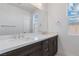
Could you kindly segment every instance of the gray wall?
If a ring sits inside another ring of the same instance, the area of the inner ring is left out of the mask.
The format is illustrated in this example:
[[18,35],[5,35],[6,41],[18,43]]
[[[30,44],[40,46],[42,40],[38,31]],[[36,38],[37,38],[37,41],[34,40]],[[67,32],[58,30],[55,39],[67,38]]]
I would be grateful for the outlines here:
[[[27,32],[31,32],[31,15],[32,17],[31,13],[26,10],[24,10],[18,7],[12,5],[6,4],[0,4],[0,35],[5,34],[14,34],[20,32],[24,32],[22,31]],[[1,25],[8,25],[9,27],[1,27]],[[15,27],[10,27],[12,26],[13,26]]]
[[79,57],[79,36],[76,36],[68,35],[68,26],[66,13],[67,9],[66,9],[68,4],[62,3],[58,4],[54,3],[55,4],[51,3],[53,4],[49,4],[48,9],[48,24],[49,22],[48,27],[48,31],[51,32],[55,32],[53,33],[58,32],[59,37],[58,42],[59,40],[58,45],[59,43],[58,48],[58,55],[78,55]]
[[41,14],[40,19],[40,25],[41,23],[40,27],[40,31],[43,32],[48,32],[48,4],[47,3],[43,3],[43,10],[41,10],[41,12],[40,16]]

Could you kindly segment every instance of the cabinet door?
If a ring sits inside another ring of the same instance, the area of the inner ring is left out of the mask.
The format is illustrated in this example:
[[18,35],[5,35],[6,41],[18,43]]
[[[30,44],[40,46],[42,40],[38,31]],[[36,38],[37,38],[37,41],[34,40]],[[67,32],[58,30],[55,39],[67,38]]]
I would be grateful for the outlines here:
[[56,36],[49,39],[49,55],[51,56],[56,54],[58,45],[57,42],[57,37],[59,36]]
[[42,52],[43,56],[48,56],[49,54],[49,49],[48,45],[49,43],[48,39],[42,42],[42,50],[43,54]]

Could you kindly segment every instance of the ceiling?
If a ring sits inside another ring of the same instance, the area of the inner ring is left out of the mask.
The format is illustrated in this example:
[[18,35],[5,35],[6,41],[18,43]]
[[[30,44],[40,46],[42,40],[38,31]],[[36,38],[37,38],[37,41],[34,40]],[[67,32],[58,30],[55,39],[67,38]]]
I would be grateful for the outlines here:
[[[10,3],[8,4],[13,5],[19,7],[28,11],[33,12],[36,10],[40,10],[37,4],[25,3]],[[39,5],[40,5],[40,4],[39,3]],[[35,7],[35,5],[36,5],[36,6]]]

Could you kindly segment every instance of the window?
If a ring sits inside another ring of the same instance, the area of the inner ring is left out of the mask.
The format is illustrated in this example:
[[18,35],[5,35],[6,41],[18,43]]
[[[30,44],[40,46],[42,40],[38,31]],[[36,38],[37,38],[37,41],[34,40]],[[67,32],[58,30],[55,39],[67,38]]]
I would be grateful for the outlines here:
[[67,11],[68,18],[69,30],[69,34],[74,35],[79,35],[79,3],[70,3],[68,6],[68,11],[67,9],[68,13]]
[[38,23],[39,19],[37,18],[39,18],[39,14],[38,13],[34,13],[33,16],[33,32],[38,32]]

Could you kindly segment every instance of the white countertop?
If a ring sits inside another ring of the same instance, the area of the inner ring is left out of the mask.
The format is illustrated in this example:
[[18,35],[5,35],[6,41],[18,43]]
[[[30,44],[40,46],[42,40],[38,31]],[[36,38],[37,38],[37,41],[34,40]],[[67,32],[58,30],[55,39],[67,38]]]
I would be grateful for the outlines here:
[[10,35],[0,36],[0,54],[13,50],[18,48],[32,44],[46,39],[57,35],[57,33],[53,33],[45,34],[38,34],[36,37],[35,34],[31,33],[26,33],[28,34],[23,34],[25,35],[24,38],[20,39],[16,39],[16,38]]

